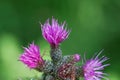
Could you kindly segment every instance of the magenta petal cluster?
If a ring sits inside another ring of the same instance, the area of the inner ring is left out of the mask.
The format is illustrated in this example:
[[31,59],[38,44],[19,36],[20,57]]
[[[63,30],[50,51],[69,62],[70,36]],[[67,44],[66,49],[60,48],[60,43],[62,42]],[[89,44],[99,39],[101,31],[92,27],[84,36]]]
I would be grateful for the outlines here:
[[108,61],[108,58],[104,56],[103,56],[100,58],[97,57],[101,54],[99,53],[97,56],[87,61],[86,62],[83,67],[84,76],[84,80],[101,80],[103,78],[107,80],[108,80],[105,76],[106,74],[101,71],[105,68],[103,67],[105,67],[109,65],[110,64],[104,64],[103,66],[103,61],[104,63],[107,59]]
[[74,60],[75,62],[79,62],[80,60],[80,55],[79,54],[75,54],[74,56]]
[[20,61],[24,63],[26,65],[31,69],[39,67],[43,65],[44,61],[41,56],[40,53],[39,47],[33,43],[31,44],[30,45],[27,49],[25,46],[24,51],[24,52],[20,57]]
[[63,41],[67,38],[70,32],[70,31],[65,28],[64,29],[65,23],[61,24],[58,24],[58,21],[53,18],[52,21],[51,25],[49,22],[49,18],[44,25],[41,25],[42,33],[42,34],[45,39],[46,40],[53,46],[57,46]]

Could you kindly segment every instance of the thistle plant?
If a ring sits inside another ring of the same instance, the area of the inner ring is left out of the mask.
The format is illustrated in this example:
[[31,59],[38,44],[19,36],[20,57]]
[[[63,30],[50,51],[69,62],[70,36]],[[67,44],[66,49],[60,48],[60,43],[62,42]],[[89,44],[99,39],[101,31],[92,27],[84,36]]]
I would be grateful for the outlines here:
[[[33,43],[30,44],[28,48],[26,47],[24,47],[24,51],[22,55],[20,56],[19,60],[26,65],[31,69],[34,69],[40,72],[43,72],[42,76],[40,80],[80,80],[78,79],[83,78],[85,80],[100,80],[104,78],[104,79],[108,80],[109,79],[105,77],[106,75],[107,74],[103,72],[104,68],[110,64],[104,64],[102,63],[109,59],[105,56],[99,57],[102,52],[102,51],[95,55],[91,59],[85,60],[87,59],[82,60],[80,54],[69,55],[63,56],[62,54],[62,50],[60,49],[60,45],[63,41],[67,39],[71,31],[72,30],[66,29],[68,28],[63,26],[65,26],[65,22],[61,24],[57,23],[59,22],[53,18],[52,19],[51,25],[49,22],[49,18],[45,23],[46,24],[41,25],[42,34],[44,38],[50,45],[50,56],[51,60],[47,60],[43,59],[43,58],[40,54],[40,50],[38,46]],[[76,65],[81,61],[82,61],[84,62],[80,65]]]

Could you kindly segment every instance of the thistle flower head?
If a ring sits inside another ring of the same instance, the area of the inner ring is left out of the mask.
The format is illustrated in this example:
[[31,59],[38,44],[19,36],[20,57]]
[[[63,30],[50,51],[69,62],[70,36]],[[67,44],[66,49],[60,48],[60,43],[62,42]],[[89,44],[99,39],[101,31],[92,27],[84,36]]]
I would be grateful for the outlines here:
[[77,62],[81,61],[80,60],[80,55],[78,54],[76,54],[72,57],[74,57],[74,61]]
[[74,63],[66,63],[61,66],[60,67],[58,70],[58,76],[63,80],[76,80],[72,78],[75,78],[75,68]]
[[106,74],[101,71],[105,68],[103,67],[105,67],[109,65],[110,64],[104,64],[103,66],[103,61],[104,63],[107,59],[108,61],[108,58],[104,56],[103,56],[100,58],[97,57],[102,53],[100,52],[96,57],[92,58],[89,60],[87,60],[83,67],[84,79],[87,80],[101,80],[103,78],[107,80],[109,80],[105,77],[103,76]]
[[50,44],[51,46],[56,47],[57,46],[69,36],[70,31],[65,28],[64,27],[65,23],[61,24],[58,24],[58,21],[53,18],[52,21],[51,25],[49,22],[49,18],[44,25],[41,25],[42,34],[46,41],[47,40]]
[[21,62],[22,62],[30,68],[32,69],[35,68],[41,67],[43,65],[44,61],[41,56],[40,54],[39,47],[33,43],[31,44],[30,45],[27,49],[25,46],[24,51],[24,53],[19,57],[21,58],[19,58]]

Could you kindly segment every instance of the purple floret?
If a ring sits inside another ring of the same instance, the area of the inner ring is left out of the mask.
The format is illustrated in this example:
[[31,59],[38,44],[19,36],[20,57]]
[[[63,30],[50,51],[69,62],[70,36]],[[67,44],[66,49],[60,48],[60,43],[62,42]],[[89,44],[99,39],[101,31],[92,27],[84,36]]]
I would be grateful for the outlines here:
[[62,25],[58,24],[58,21],[53,18],[52,21],[51,25],[49,22],[49,18],[44,25],[41,25],[42,33],[42,34],[46,41],[47,40],[51,46],[55,47],[59,45],[60,43],[66,39],[67,39],[67,38],[69,35],[70,31],[65,28],[64,29],[65,23],[61,24]]
[[24,63],[26,65],[31,69],[39,67],[43,65],[44,61],[41,56],[40,54],[39,47],[37,46],[33,43],[31,44],[30,45],[27,49],[25,46],[24,51],[24,52],[20,57],[20,61]]
[[101,54],[99,53],[95,58],[91,58],[91,59],[86,61],[86,62],[83,66],[84,79],[87,80],[101,80],[103,78],[107,80],[110,80],[104,76],[107,74],[103,73],[102,69],[103,71],[104,67],[108,66],[110,64],[104,64],[103,66],[103,61],[104,63],[107,59],[108,61],[108,58],[104,56],[100,58],[97,57]]
[[75,54],[74,56],[74,60],[75,62],[79,62],[80,60],[80,55],[79,54]]

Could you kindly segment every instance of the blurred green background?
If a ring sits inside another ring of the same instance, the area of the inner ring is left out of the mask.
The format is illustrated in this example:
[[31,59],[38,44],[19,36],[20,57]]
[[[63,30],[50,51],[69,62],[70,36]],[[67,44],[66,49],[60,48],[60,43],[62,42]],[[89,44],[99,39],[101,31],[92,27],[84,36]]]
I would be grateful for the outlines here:
[[27,45],[33,41],[37,44],[40,45],[41,53],[41,54],[45,52],[47,54],[43,57],[48,59],[49,55],[49,45],[43,38],[41,33],[39,21],[43,24],[46,20],[46,19],[54,17],[58,19],[60,23],[64,21],[68,22],[67,23],[68,28],[72,29],[72,31],[68,39],[61,44],[61,47],[64,55],[69,54],[79,53],[83,56],[84,53],[87,53],[87,58],[90,58],[95,52],[99,52],[100,50],[104,49],[103,55],[107,55],[110,59],[106,62],[112,64],[108,67],[106,67],[105,72],[109,74],[108,77],[112,80],[119,80],[118,78],[120,74],[120,61],[119,63],[120,57],[120,0],[0,0],[0,80],[15,80],[26,77],[30,77],[39,76],[40,74],[33,70],[31,70],[24,66],[18,59],[20,55],[23,51],[22,47]]

